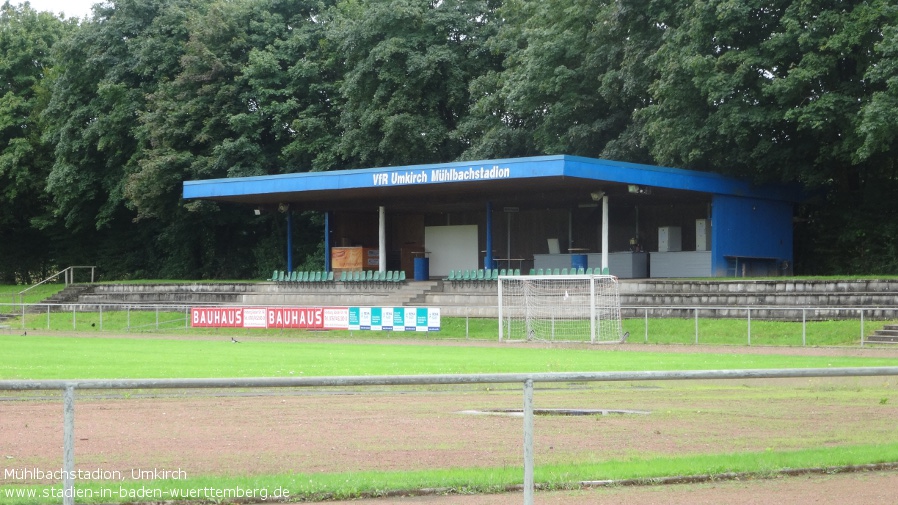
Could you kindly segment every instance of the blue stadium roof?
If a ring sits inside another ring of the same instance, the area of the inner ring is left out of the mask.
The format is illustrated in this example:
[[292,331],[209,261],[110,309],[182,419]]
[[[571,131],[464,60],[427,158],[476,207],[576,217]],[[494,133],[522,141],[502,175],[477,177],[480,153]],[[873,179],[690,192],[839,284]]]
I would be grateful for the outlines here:
[[534,201],[569,201],[588,196],[590,191],[602,190],[608,193],[632,197],[631,184],[647,189],[657,198],[675,194],[682,199],[684,191],[792,202],[800,200],[796,188],[780,186],[757,187],[745,181],[712,173],[565,155],[546,156],[320,172],[308,172],[278,175],[190,181],[183,182],[183,198],[188,199],[205,199],[261,205],[289,202],[309,209],[368,208],[372,205],[421,206],[464,202],[469,205],[482,201],[502,200],[523,202]]

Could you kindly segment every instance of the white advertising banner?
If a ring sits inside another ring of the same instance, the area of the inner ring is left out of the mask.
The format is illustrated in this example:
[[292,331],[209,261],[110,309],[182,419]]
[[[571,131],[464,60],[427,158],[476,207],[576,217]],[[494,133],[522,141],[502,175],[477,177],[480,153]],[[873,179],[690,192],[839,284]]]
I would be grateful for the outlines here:
[[191,327],[276,328],[335,329],[411,332],[441,331],[440,308],[412,307],[291,307],[262,308],[218,307],[196,307],[191,309]]

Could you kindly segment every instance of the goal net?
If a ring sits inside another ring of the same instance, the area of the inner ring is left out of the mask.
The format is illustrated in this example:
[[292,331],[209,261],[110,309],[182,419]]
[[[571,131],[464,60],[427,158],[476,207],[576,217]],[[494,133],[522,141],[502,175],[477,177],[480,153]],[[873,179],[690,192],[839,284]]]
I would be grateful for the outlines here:
[[530,275],[526,276],[500,276],[498,282],[499,341],[534,341],[616,343],[623,341],[619,287],[617,278],[609,275]]

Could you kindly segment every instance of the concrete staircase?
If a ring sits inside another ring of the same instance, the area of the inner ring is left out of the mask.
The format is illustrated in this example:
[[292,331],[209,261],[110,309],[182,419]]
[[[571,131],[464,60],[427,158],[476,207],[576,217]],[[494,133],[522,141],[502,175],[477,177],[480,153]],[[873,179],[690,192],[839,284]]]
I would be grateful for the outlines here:
[[[77,303],[80,297],[91,289],[91,285],[75,284],[69,284],[60,291],[41,302],[53,306],[57,306],[62,304]],[[27,313],[32,313],[45,312],[47,307],[39,305],[31,305],[26,308]]]
[[90,289],[90,285],[76,284],[69,284],[62,290],[45,300],[43,302],[52,304],[72,302],[78,300],[82,293]]
[[882,329],[876,331],[871,335],[867,336],[865,339],[866,342],[875,343],[898,344],[898,325],[889,324],[884,326]]
[[459,317],[467,316],[474,317],[486,317],[495,318],[498,314],[497,306],[498,302],[498,290],[496,282],[454,282],[443,281],[441,289],[427,292],[423,299],[415,300],[424,306],[435,306],[441,308],[441,314]]

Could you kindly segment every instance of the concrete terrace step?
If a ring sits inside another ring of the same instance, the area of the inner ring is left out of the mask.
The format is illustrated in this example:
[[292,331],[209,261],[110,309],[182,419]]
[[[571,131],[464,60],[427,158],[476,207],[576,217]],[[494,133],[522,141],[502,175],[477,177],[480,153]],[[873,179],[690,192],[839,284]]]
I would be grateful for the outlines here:
[[875,343],[898,344],[898,336],[888,336],[880,335],[878,332],[866,337],[864,342]]
[[[59,304],[78,301],[80,297],[89,292],[92,287],[88,285],[76,284],[70,284],[54,295],[45,300],[44,303],[53,304]],[[37,313],[47,311],[46,307],[42,307],[33,305],[26,309],[28,313]]]
[[648,280],[644,279],[632,280],[626,279],[621,281],[621,294],[634,293],[648,294],[657,293],[717,293],[738,294],[751,293],[800,294],[866,293],[898,293],[898,280],[848,280],[842,281],[820,280],[799,280],[783,281],[769,280],[749,281],[726,279],[717,281],[709,280]]
[[98,309],[102,305],[193,305],[304,306],[389,305],[402,306],[415,305],[414,300],[424,300],[426,292],[439,292],[442,282],[438,280],[431,281],[398,283],[349,283],[335,282],[316,284],[241,283],[221,284],[214,283],[182,285],[178,284],[94,285],[86,286],[80,296],[57,303],[59,308],[66,310],[72,306],[77,306],[84,310]]
[[898,325],[888,324],[881,329],[876,331],[865,339],[866,341],[876,343],[894,343],[898,344]]
[[849,293],[835,294],[798,295],[776,294],[748,294],[738,295],[686,294],[682,293],[674,294],[657,293],[653,294],[629,294],[621,293],[622,304],[628,306],[726,306],[730,305],[791,306],[806,306],[810,307],[831,306],[897,307],[895,294],[888,293],[862,294]]
[[[440,307],[446,316],[497,317],[498,288],[495,282],[456,283],[442,280],[410,281],[404,283],[332,282],[316,284],[261,282],[230,283],[150,284],[96,284],[82,287],[77,297],[63,303],[79,305],[86,310],[106,304],[160,305],[331,306],[421,306]],[[701,317],[746,317],[746,309],[751,308],[752,318],[784,320],[858,318],[861,307],[868,319],[898,319],[898,281],[742,281],[729,279],[719,281],[621,280],[621,301],[625,317],[642,317],[648,308],[652,317],[694,317],[697,308]]]

